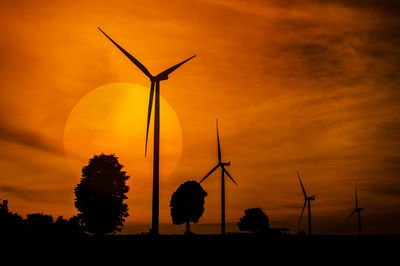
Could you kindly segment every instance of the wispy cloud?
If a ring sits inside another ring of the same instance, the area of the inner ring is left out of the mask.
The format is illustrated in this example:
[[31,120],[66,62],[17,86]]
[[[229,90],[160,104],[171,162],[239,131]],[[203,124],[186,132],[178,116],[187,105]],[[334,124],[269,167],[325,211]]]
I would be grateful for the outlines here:
[[28,130],[14,127],[10,125],[5,124],[3,120],[3,123],[0,122],[0,140],[7,142],[11,142],[26,146],[32,147],[40,150],[49,151],[57,153],[63,153],[63,149],[58,147],[53,143],[49,143],[49,141],[44,139],[38,134],[36,134]]
[[[65,195],[66,193],[65,189],[56,188],[50,189],[52,188],[44,188],[40,189],[28,188],[25,187],[0,184],[0,192],[2,196],[2,199],[6,199],[10,197],[16,197],[16,198],[35,203],[51,203],[50,199],[59,198],[60,193]],[[56,202],[53,204],[57,204]]]

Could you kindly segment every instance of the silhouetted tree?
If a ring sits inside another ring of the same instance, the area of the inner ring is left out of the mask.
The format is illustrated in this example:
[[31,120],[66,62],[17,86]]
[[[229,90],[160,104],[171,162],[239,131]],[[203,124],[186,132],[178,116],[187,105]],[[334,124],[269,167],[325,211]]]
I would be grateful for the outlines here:
[[245,214],[241,219],[240,217],[240,221],[238,224],[240,232],[241,231],[248,231],[256,233],[261,233],[268,232],[269,228],[269,220],[267,215],[263,212],[261,208],[251,208],[245,210]]
[[307,237],[308,234],[303,230],[302,230],[298,232],[297,231],[297,235],[301,237]]
[[49,235],[49,234],[53,233],[53,218],[51,215],[47,215],[40,213],[35,213],[33,214],[28,214],[26,219],[25,222],[27,233],[32,234]]
[[207,193],[201,186],[197,181],[187,181],[178,188],[173,194],[171,198],[170,204],[171,210],[171,215],[173,223],[178,225],[186,223],[187,229],[187,233],[190,233],[190,222],[197,223],[204,211],[204,203]]
[[69,228],[72,232],[74,234],[80,235],[84,233],[84,230],[81,219],[77,216],[73,216],[68,220]]
[[15,214],[9,211],[8,206],[8,202],[7,200],[3,200],[0,204],[0,234],[3,235],[12,235],[17,234],[22,232],[23,228],[23,218],[17,214]]
[[59,216],[55,222],[54,225],[55,225],[55,229],[58,233],[58,231],[63,231],[63,228],[67,226],[68,224],[68,220],[64,219],[63,216]]
[[64,219],[63,216],[59,216],[54,224],[54,229],[56,234],[69,237],[78,236],[82,234],[83,232],[83,228],[78,217],[76,216],[71,217],[69,220]]
[[124,167],[118,162],[118,158],[113,154],[109,155],[102,154],[96,155],[89,160],[89,164],[82,169],[82,179],[75,189],[75,205],[79,212],[78,217],[81,221],[86,231],[97,235],[101,235],[105,233],[113,233],[121,230],[126,217],[128,217],[128,209],[127,204],[123,201],[128,198],[125,194],[129,191],[129,187],[125,184],[128,177],[125,171],[120,170]]

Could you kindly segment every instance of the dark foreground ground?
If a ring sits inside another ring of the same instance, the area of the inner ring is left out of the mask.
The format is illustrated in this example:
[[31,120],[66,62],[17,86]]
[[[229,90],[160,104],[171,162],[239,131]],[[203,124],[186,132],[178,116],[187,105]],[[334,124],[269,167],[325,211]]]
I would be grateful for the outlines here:
[[71,264],[69,260],[73,260],[72,264],[84,265],[94,265],[98,262],[109,262],[113,265],[120,264],[131,264],[135,261],[142,261],[138,265],[161,263],[188,264],[210,263],[214,264],[218,261],[224,265],[231,263],[248,265],[257,264],[265,264],[278,265],[279,263],[268,263],[274,261],[288,262],[299,261],[300,265],[313,262],[324,265],[333,263],[348,265],[349,261],[358,264],[362,261],[382,265],[397,264],[400,256],[400,236],[382,235],[351,236],[347,235],[316,235],[311,237],[294,235],[276,235],[228,234],[223,237],[219,235],[194,235],[190,236],[178,235],[161,235],[156,237],[148,235],[111,235],[100,237],[89,236],[79,237],[47,237],[41,236],[17,237],[1,240],[3,254],[20,253],[22,259],[31,258],[46,258],[57,257],[55,261],[62,260],[64,264]]

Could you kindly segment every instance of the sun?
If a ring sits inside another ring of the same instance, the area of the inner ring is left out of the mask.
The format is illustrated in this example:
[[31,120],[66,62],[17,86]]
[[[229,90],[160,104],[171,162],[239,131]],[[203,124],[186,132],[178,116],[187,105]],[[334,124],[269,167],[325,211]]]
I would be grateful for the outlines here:
[[[143,179],[150,181],[152,176],[153,141],[153,125],[154,109],[152,115],[149,133],[148,153],[146,159],[144,154],[149,94],[150,89],[140,85],[129,83],[112,83],[98,87],[87,94],[73,107],[67,120],[64,132],[64,150],[74,172],[79,179],[82,167],[88,164],[88,160],[95,154],[115,154],[119,159],[120,163],[125,166],[124,170],[136,180]],[[182,131],[178,116],[166,100],[160,97],[161,126],[160,133],[160,181],[166,180],[172,175],[178,164],[182,153]]]

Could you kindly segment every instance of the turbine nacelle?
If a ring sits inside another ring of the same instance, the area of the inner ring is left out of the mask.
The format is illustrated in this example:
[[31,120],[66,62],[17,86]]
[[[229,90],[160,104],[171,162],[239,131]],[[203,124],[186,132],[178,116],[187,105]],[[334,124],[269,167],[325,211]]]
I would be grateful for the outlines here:
[[230,162],[224,163],[225,162],[221,162],[217,164],[220,166],[230,166]]
[[156,75],[158,76],[154,77],[155,80],[160,81],[164,80],[168,80],[168,75]]
[[306,200],[315,200],[315,196],[309,196],[311,197],[306,197]]

